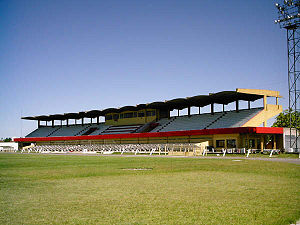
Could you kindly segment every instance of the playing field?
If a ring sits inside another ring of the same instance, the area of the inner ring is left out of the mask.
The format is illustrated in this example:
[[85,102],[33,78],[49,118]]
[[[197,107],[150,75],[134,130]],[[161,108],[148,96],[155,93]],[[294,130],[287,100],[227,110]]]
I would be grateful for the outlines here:
[[[0,154],[0,224],[290,224],[300,218],[300,166],[288,163],[250,160],[216,159],[133,157],[44,155],[24,154]],[[150,170],[130,170],[137,168]]]

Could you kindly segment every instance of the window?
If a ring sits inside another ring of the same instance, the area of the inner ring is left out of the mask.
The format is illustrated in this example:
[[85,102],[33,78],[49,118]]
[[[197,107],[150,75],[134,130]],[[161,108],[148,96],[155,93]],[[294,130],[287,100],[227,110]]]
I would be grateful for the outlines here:
[[113,117],[114,120],[118,120],[119,118],[119,114],[114,114]]
[[124,115],[122,114],[120,114],[120,119],[123,119],[124,117]]
[[236,140],[234,139],[228,139],[227,142],[227,148],[236,148]]
[[147,111],[146,114],[148,116],[155,116],[155,111]]
[[138,115],[138,117],[144,117],[145,115],[145,113],[143,112],[139,112]]
[[255,148],[255,139],[250,139],[249,142],[249,148]]
[[133,117],[137,117],[137,112],[133,112]]
[[216,140],[216,147],[219,148],[217,147],[221,148],[224,148],[225,146],[225,140]]
[[112,115],[106,115],[105,118],[105,120],[112,120]]
[[130,113],[124,113],[124,118],[132,118],[133,117],[133,113],[132,112]]

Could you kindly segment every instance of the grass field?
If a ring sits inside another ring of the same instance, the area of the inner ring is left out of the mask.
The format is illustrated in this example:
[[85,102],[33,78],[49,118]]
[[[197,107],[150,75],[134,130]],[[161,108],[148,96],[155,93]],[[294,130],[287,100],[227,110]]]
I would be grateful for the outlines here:
[[[85,156],[46,155],[30,154],[0,154],[0,224],[290,224],[300,218],[300,166],[288,163],[251,160],[234,161],[230,159],[205,159],[183,158]],[[152,168],[152,170],[123,170],[132,168]]]

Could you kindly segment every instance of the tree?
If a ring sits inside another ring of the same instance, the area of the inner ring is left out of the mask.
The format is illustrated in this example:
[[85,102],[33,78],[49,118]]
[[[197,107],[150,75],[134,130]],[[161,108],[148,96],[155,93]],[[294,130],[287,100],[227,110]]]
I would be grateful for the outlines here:
[[300,112],[296,112],[290,109],[289,110],[287,109],[281,113],[276,117],[276,121],[273,123],[272,127],[289,127],[290,125],[290,115],[291,117],[292,127],[295,128],[300,129]]
[[11,142],[13,140],[10,138],[6,138],[5,137],[4,142]]

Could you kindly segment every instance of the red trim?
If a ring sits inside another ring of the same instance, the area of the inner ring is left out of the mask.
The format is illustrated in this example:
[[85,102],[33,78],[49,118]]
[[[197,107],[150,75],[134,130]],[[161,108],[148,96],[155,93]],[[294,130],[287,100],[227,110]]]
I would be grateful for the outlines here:
[[137,138],[166,137],[179,136],[189,136],[204,135],[223,134],[246,133],[269,134],[283,134],[283,128],[271,127],[239,127],[237,128],[229,128],[209,129],[199,130],[177,131],[166,132],[144,133],[138,133],[118,134],[96,135],[75,136],[53,137],[44,137],[22,138],[15,138],[14,141],[17,142],[28,142],[49,141],[53,141],[76,140],[85,140],[108,139],[114,139]]

